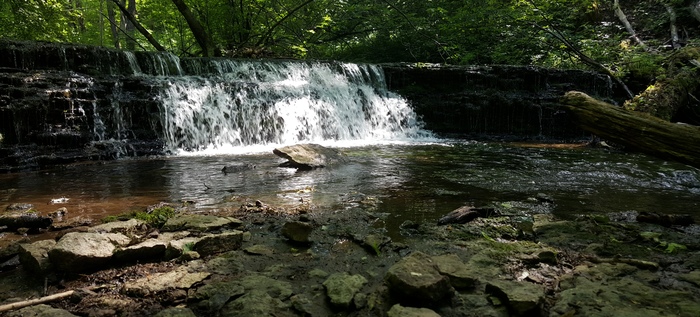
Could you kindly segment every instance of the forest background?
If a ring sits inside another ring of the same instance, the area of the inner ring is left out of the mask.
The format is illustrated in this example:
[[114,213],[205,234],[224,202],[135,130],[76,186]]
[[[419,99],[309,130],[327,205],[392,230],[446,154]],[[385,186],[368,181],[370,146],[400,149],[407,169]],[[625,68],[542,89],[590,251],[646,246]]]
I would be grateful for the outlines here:
[[[166,50],[181,56],[216,56],[260,58],[328,59],[367,63],[409,62],[465,65],[486,64],[533,65],[558,68],[591,69],[608,74],[626,91],[629,108],[645,111],[670,120],[679,106],[697,108],[700,103],[692,92],[699,85],[692,78],[697,77],[700,37],[700,0],[608,0],[436,0],[414,1],[390,0],[38,0],[3,0],[0,4],[0,36],[6,39],[76,43],[132,50]],[[683,100],[662,100],[660,108],[672,108],[661,112],[644,106],[648,99],[679,85],[690,93],[683,93]]]

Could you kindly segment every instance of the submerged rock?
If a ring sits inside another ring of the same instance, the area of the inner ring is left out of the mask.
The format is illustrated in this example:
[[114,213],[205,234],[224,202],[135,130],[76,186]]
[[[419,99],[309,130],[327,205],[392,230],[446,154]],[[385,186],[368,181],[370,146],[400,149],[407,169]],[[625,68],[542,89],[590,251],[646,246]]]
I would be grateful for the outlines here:
[[338,163],[342,163],[348,161],[343,153],[336,149],[327,148],[317,144],[300,144],[273,149],[273,153],[281,157],[290,160],[281,165],[285,167],[292,167],[300,169],[311,169],[323,167]]
[[225,174],[242,172],[248,170],[255,169],[256,165],[251,164],[247,163],[233,163],[235,164],[231,164],[227,165],[222,168],[222,172]]

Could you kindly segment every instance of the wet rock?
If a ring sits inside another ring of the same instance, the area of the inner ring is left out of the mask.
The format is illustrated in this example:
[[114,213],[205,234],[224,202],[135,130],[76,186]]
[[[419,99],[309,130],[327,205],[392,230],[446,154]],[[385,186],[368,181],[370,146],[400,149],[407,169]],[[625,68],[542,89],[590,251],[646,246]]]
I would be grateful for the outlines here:
[[121,263],[150,262],[164,258],[168,243],[167,241],[151,239],[131,246],[116,249],[113,254],[115,260]]
[[135,219],[130,219],[126,221],[118,221],[110,222],[95,226],[88,229],[88,232],[105,233],[121,233],[130,236],[136,233],[141,232],[147,230],[147,226],[145,222],[141,220]]
[[[165,252],[165,259],[172,259],[176,258],[180,256],[184,253],[188,251],[192,251],[196,243],[202,239],[199,237],[186,237],[169,241],[168,245]],[[189,233],[185,231],[184,233]]]
[[309,236],[313,230],[313,226],[306,222],[296,221],[292,221],[284,224],[281,230],[282,235],[288,239],[294,242],[301,243],[310,243]]
[[286,300],[291,297],[293,293],[291,283],[284,281],[280,281],[263,275],[253,274],[244,277],[239,281],[240,285],[244,287],[247,292],[254,290],[264,291],[275,299]]
[[200,300],[196,305],[197,309],[210,315],[214,315],[232,298],[239,297],[245,293],[245,288],[236,281],[215,281],[198,288],[191,297],[192,300]]
[[456,289],[469,289],[473,288],[477,282],[477,280],[473,272],[471,272],[467,266],[457,255],[451,254],[448,255],[436,256],[432,258],[435,263],[440,274],[447,276],[451,285]]
[[385,279],[390,291],[397,299],[400,303],[408,305],[427,305],[425,306],[437,305],[442,301],[449,297],[453,292],[447,277],[440,274],[434,261],[426,254],[419,252],[413,252],[407,257],[403,259],[391,267],[386,274]]
[[192,310],[188,308],[184,307],[172,307],[163,310],[152,316],[155,317],[196,317],[196,316]]
[[391,238],[382,235],[376,234],[368,234],[362,241],[362,245],[367,251],[372,253],[376,255],[380,255],[382,247],[390,243],[391,242]]
[[21,264],[19,259],[19,255],[16,255],[0,263],[0,272],[10,271],[15,269]]
[[486,207],[482,207],[464,206],[459,208],[452,211],[438,220],[438,225],[455,224],[463,224],[471,221],[482,216],[483,218],[498,215],[497,209]]
[[244,163],[234,163],[224,166],[221,171],[225,174],[233,173],[237,173],[257,168],[254,164]]
[[33,204],[25,203],[12,203],[6,207],[6,211],[27,211],[35,207],[34,206]]
[[188,289],[194,285],[201,282],[212,274],[205,272],[189,272],[188,267],[180,267],[175,270],[169,272],[152,274],[147,277],[125,283],[122,289],[123,293],[133,296],[138,296],[142,297],[179,289]]
[[10,211],[0,215],[0,227],[4,227],[8,230],[17,230],[21,228],[37,229],[50,227],[53,222],[53,218],[40,216],[39,213],[32,209],[25,211]]
[[622,264],[615,265],[604,263],[589,267],[585,265],[578,266],[573,274],[566,275],[561,278],[559,283],[560,291],[557,295],[557,301],[550,310],[552,316],[569,315],[598,317],[609,316],[700,316],[700,307],[697,303],[697,297],[690,292],[681,291],[677,289],[666,289],[643,282],[643,276],[652,274],[646,271],[640,271],[628,265]]
[[387,313],[387,317],[440,317],[440,315],[430,309],[426,308],[403,307],[399,304],[395,304]]
[[49,260],[48,253],[56,244],[56,240],[42,240],[29,244],[21,244],[20,247],[19,259],[26,271],[39,276],[44,276],[51,268],[51,263]]
[[298,144],[274,149],[273,153],[281,157],[290,160],[280,165],[286,167],[291,167],[301,169],[310,169],[323,167],[338,163],[342,163],[347,161],[346,156],[339,151],[340,150],[328,148],[315,144]]
[[14,311],[7,312],[5,316],[10,317],[49,317],[47,316],[56,317],[77,317],[77,316],[65,310],[51,307],[50,305],[43,304],[36,305],[27,307]]
[[323,284],[326,290],[326,294],[330,299],[331,304],[336,307],[345,310],[349,308],[356,294],[368,281],[361,275],[351,275],[347,273],[335,273],[328,277]]
[[58,222],[62,221],[64,217],[68,214],[68,211],[66,207],[62,207],[52,212],[47,215],[52,218],[55,221],[53,222]]
[[320,303],[312,300],[312,296],[305,294],[299,294],[291,297],[290,299],[292,307],[303,316],[318,317],[327,316],[328,312],[326,308]]
[[92,218],[80,216],[75,216],[77,217],[73,217],[66,219],[62,219],[62,221],[54,221],[50,228],[50,230],[58,231],[73,228],[87,226],[91,226],[94,221]]
[[242,273],[246,269],[243,264],[243,258],[247,256],[239,252],[232,251],[215,257],[206,262],[206,270],[215,274],[226,275],[236,275]]
[[698,287],[700,287],[700,271],[696,270],[695,270],[685,274],[681,274],[677,277],[681,280],[686,281],[693,284]]
[[49,259],[56,269],[68,272],[84,272],[104,267],[108,264],[117,246],[123,247],[128,245],[132,240],[120,233],[108,233],[102,234],[98,233],[76,232],[71,232],[63,236],[49,252]]
[[252,255],[270,255],[274,254],[274,249],[268,246],[264,245],[254,245],[244,249],[245,252]]
[[226,304],[220,311],[219,316],[224,317],[257,317],[276,316],[280,317],[289,316],[296,316],[291,311],[291,307],[278,299],[272,297],[264,291],[260,290],[253,290],[236,299]]
[[207,215],[180,214],[167,220],[161,230],[166,232],[169,231],[179,231],[186,230],[196,232],[206,232],[213,231],[225,228],[238,228],[243,224],[240,220],[230,217],[222,217]]
[[544,300],[544,289],[537,285],[525,282],[497,281],[493,281],[486,284],[485,292],[494,296],[506,304],[509,309],[517,316],[537,316],[541,315],[541,311]]
[[668,227],[671,226],[686,226],[694,224],[694,219],[691,215],[677,214],[659,214],[647,212],[640,212],[635,219],[639,222],[651,223],[660,225]]
[[193,250],[197,251],[200,255],[205,256],[239,249],[241,247],[243,239],[243,232],[238,230],[232,230],[234,231],[217,234],[212,234],[204,236],[194,244]]

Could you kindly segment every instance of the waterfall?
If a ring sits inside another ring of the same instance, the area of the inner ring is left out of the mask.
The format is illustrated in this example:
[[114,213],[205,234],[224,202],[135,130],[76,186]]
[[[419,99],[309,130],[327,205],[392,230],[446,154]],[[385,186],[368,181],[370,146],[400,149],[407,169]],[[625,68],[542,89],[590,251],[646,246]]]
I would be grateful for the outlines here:
[[176,153],[212,150],[224,150],[233,148],[310,142],[325,143],[355,141],[361,143],[372,143],[430,137],[430,133],[422,129],[419,120],[405,99],[387,90],[382,70],[376,66],[340,63],[302,62],[210,60],[206,64],[186,67],[188,73],[197,72],[197,76],[162,77],[163,85],[158,97],[161,107],[163,138],[169,151]]

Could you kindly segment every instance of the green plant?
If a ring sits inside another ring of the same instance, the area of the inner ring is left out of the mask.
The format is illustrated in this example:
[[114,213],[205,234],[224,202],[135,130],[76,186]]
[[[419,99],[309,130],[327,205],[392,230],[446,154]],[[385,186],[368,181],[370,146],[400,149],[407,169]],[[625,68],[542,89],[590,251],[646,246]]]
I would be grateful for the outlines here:
[[183,245],[183,253],[191,252],[194,248],[195,243],[194,242],[190,242]]
[[155,209],[149,213],[145,212],[137,212],[134,216],[135,219],[143,220],[145,222],[154,227],[161,228],[165,223],[165,222],[175,214],[175,210],[169,206],[164,206]]

